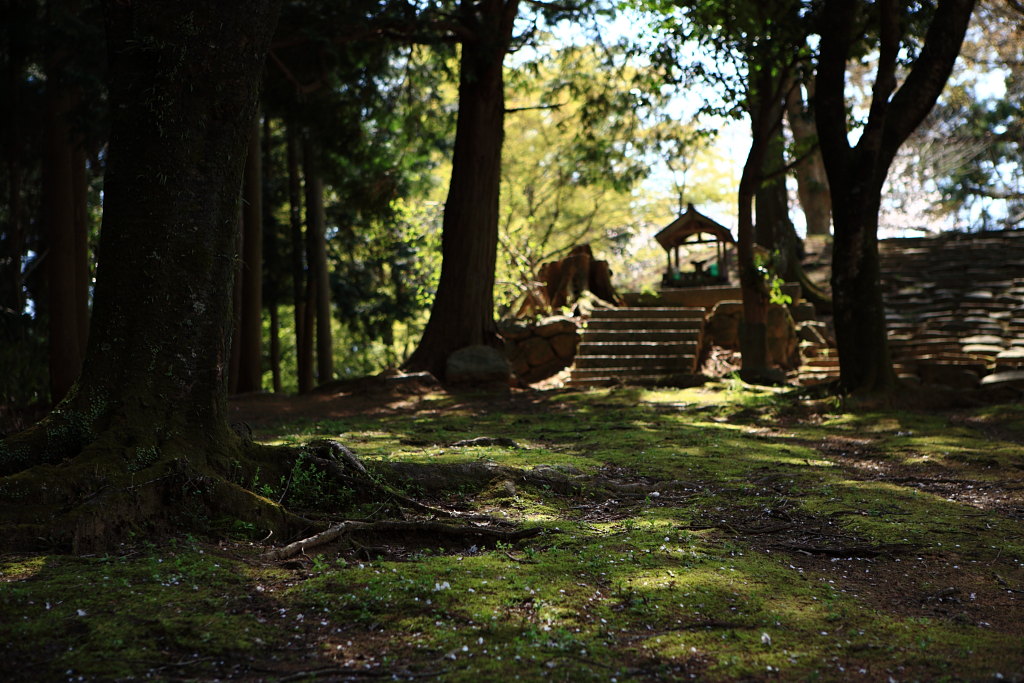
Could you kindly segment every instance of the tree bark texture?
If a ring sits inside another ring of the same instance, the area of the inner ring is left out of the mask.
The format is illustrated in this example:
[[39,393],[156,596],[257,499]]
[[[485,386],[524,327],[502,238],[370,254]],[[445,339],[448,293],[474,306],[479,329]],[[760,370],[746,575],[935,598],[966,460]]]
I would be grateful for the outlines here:
[[442,270],[430,317],[419,344],[405,364],[407,369],[430,372],[443,380],[447,358],[457,349],[474,345],[499,345],[493,313],[493,293],[498,235],[500,173],[505,103],[503,76],[503,61],[511,40],[513,24],[518,12],[519,0],[487,0],[475,4],[466,0],[461,3],[460,20],[472,36],[463,42],[460,64],[459,107],[450,186],[445,208],[442,239]]
[[892,0],[877,2],[879,32],[878,65],[867,122],[855,147],[849,146],[845,92],[847,58],[854,43],[863,37],[855,34],[857,4],[843,0],[825,0],[821,30],[821,46],[816,84],[816,120],[832,197],[834,234],[832,285],[837,343],[839,352],[841,389],[847,393],[885,394],[896,387],[887,340],[884,306],[880,287],[877,230],[881,191],[890,165],[901,144],[924,119],[943,90],[962,43],[975,0],[940,0],[919,54],[902,85],[897,88],[897,70],[902,34],[899,3]]
[[238,392],[248,392],[259,391],[262,387],[262,259],[263,244],[262,173],[261,126],[258,114],[252,122],[245,165],[242,193],[242,247],[240,269],[240,301],[237,336],[239,354],[237,383],[234,388]]
[[[805,217],[807,235],[831,235],[831,201],[827,175],[818,142],[818,135],[813,115],[809,112],[800,87],[795,87],[790,91],[786,104],[787,108],[786,115],[797,149],[797,154],[806,155],[795,165],[795,171],[799,201]],[[813,87],[809,86],[808,91],[813,97]]]
[[754,381],[767,373],[767,347],[766,324],[769,301],[764,280],[756,265],[754,247],[756,242],[753,215],[753,202],[761,176],[761,169],[763,162],[765,141],[755,133],[741,177],[738,192],[738,227],[737,254],[741,292],[743,304],[743,323],[741,327],[741,375],[747,381]]
[[781,124],[782,100],[780,81],[769,69],[760,69],[752,72],[748,96],[751,125],[751,145],[741,176],[738,192],[738,223],[737,256],[743,305],[743,324],[741,330],[741,375],[745,381],[757,381],[768,375],[766,324],[769,298],[764,276],[757,266],[754,247],[757,241],[753,211],[754,198],[764,182],[764,168],[772,139]]
[[[284,269],[276,220],[273,215],[273,201],[263,201],[263,228],[266,269],[266,280],[264,284],[264,302],[269,314],[269,360],[273,393],[282,393],[280,330],[280,321],[279,310],[281,273]],[[261,196],[274,181],[277,170],[274,165],[272,152],[273,146],[271,116],[264,116],[261,154],[263,160]]]
[[297,381],[299,393],[306,393],[314,388],[313,367],[313,348],[311,336],[306,333],[308,311],[306,287],[305,243],[303,233],[302,210],[302,183],[300,165],[299,136],[291,122],[286,125],[286,140],[288,175],[289,217],[291,240],[291,261],[293,290],[292,294],[296,343]]
[[[76,89],[68,82],[67,69],[70,58],[66,47],[58,45],[52,49],[47,67],[46,106],[46,136],[42,178],[43,185],[42,218],[46,236],[45,266],[47,285],[47,306],[49,334],[49,361],[51,401],[56,404],[68,393],[81,371],[88,326],[88,268],[87,227],[85,221],[85,161],[70,122],[77,99]],[[48,9],[52,17],[74,11],[65,3],[55,2]]]
[[255,0],[234,11],[220,4],[186,0],[124,3],[112,0],[107,5],[111,128],[107,157],[104,212],[91,332],[80,380],[65,400],[41,424],[0,443],[0,519],[11,533],[0,533],[6,544],[45,535],[58,545],[84,550],[116,543],[128,529],[184,517],[190,504],[235,501],[239,510],[259,499],[229,481],[228,474],[242,454],[242,442],[227,426],[226,383],[240,183],[263,60],[276,21],[277,1]]
[[[312,294],[306,316],[315,316],[316,362],[316,384],[322,384],[333,380],[333,343],[331,327],[330,289],[325,236],[325,218],[323,198],[323,184],[313,142],[306,137],[303,148],[303,158],[305,169],[306,229],[307,261],[309,265],[309,280]],[[307,318],[306,329],[311,332],[312,327]]]

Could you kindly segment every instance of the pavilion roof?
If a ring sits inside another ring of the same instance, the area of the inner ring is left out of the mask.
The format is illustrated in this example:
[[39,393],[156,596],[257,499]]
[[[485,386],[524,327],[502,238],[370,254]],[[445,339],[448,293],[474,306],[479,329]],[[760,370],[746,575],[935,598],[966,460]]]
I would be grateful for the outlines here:
[[696,210],[692,204],[688,204],[687,210],[659,232],[655,237],[661,246],[667,251],[680,244],[692,235],[702,233],[710,234],[718,241],[729,243],[735,242],[730,230]]

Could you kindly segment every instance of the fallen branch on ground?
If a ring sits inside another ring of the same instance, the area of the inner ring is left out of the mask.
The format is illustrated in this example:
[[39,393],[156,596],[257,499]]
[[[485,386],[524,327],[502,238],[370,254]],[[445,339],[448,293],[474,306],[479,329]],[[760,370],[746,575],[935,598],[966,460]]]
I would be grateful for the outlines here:
[[510,542],[537,535],[543,530],[539,527],[515,530],[502,530],[476,526],[456,526],[430,521],[386,521],[366,522],[349,520],[341,522],[318,534],[292,543],[286,546],[268,551],[262,555],[261,559],[272,562],[290,558],[303,552],[308,549],[330,543],[353,533],[412,534],[438,536],[463,540],[468,539],[493,542]]

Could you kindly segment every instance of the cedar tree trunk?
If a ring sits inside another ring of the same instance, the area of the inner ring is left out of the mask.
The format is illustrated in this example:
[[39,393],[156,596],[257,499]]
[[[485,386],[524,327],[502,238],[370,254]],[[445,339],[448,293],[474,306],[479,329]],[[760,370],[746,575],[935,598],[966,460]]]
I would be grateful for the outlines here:
[[[83,218],[85,211],[78,209],[76,202],[85,200],[84,191],[75,184],[85,184],[84,156],[79,150],[70,122],[77,100],[76,89],[67,82],[67,67],[70,59],[65,46],[56,46],[51,53],[47,71],[45,127],[46,137],[42,176],[42,217],[46,238],[45,272],[47,276],[50,386],[51,400],[55,404],[63,398],[79,376],[86,342],[84,334],[87,327],[87,264],[77,262],[87,257],[86,234],[77,234],[86,230]],[[74,11],[62,3],[52,3],[49,9],[51,21],[55,15]]]
[[[269,359],[273,393],[282,393],[280,331],[279,301],[280,295],[280,275],[283,270],[281,260],[280,242],[277,229],[277,223],[273,216],[274,209],[271,201],[263,201],[264,248],[266,260],[266,280],[264,288],[264,301],[269,313]],[[263,186],[261,193],[271,186],[277,169],[273,166],[273,144],[271,120],[270,115],[264,118],[261,154],[263,158],[262,176]]]
[[511,39],[513,24],[518,11],[519,0],[486,0],[477,4],[463,0],[461,18],[473,36],[463,41],[460,66],[459,107],[450,187],[445,208],[442,238],[442,270],[430,317],[419,344],[405,364],[408,370],[428,371],[443,380],[447,358],[455,351],[466,346],[499,344],[493,313],[493,293],[498,236],[500,175],[505,104],[503,77],[503,61]]
[[855,43],[863,38],[852,31],[859,23],[856,14],[860,4],[846,0],[825,0],[821,28],[821,46],[816,83],[816,121],[832,196],[834,235],[832,282],[836,334],[840,363],[840,388],[847,393],[882,394],[892,391],[896,384],[887,342],[884,308],[879,278],[877,230],[881,191],[890,165],[898,149],[930,111],[944,87],[960,49],[975,0],[939,0],[921,49],[902,85],[897,88],[897,70],[904,30],[900,20],[901,4],[893,0],[881,0],[870,9],[878,13],[879,38],[878,63],[868,119],[856,147],[849,146],[845,91],[847,59]]
[[311,294],[307,311],[306,334],[312,335],[311,321],[315,311],[316,359],[317,385],[333,380],[333,349],[331,323],[330,290],[325,237],[325,219],[323,197],[323,184],[312,140],[306,137],[303,147],[303,159],[305,167],[306,227],[307,260],[309,265],[309,282]]
[[263,247],[262,170],[261,127],[258,114],[251,124],[245,165],[242,195],[242,248],[240,270],[241,291],[237,335],[237,341],[239,353],[236,392],[258,392],[262,387],[262,275]]
[[299,393],[306,393],[314,387],[313,368],[313,349],[311,335],[306,333],[307,304],[306,285],[305,248],[302,226],[302,182],[300,174],[299,147],[298,135],[290,121],[286,126],[286,138],[289,204],[289,219],[291,238],[291,260],[292,274],[294,323],[296,343],[297,381]]
[[251,451],[226,423],[226,367],[231,327],[231,294],[240,184],[263,60],[276,20],[277,0],[254,0],[238,8],[195,0],[156,0],[128,3],[111,0],[107,3],[111,127],[105,185],[105,203],[91,333],[81,377],[66,399],[41,423],[0,443],[0,545],[10,547],[46,544],[84,552],[117,544],[128,531],[152,531],[166,526],[199,525],[213,516],[237,516],[284,531],[288,513],[232,483],[231,478],[251,476]]

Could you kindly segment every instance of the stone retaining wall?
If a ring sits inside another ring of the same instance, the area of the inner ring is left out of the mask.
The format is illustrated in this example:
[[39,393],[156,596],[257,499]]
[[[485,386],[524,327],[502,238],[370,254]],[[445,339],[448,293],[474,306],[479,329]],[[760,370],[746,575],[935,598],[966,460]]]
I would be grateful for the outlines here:
[[535,322],[515,321],[504,321],[499,324],[499,332],[505,341],[505,352],[514,373],[521,379],[529,383],[536,382],[551,376],[571,365],[580,342],[579,321],[575,318],[564,316],[551,316]]

